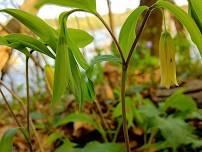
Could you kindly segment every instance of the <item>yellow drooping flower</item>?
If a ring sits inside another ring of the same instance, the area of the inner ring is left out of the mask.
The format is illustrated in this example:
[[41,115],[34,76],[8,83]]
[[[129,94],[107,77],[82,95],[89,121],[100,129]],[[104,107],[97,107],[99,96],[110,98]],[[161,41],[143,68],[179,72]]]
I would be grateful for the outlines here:
[[46,65],[45,68],[45,77],[47,86],[50,93],[52,94],[53,89],[54,75],[54,68],[49,65]]
[[161,80],[161,85],[167,88],[170,88],[171,85],[178,85],[176,78],[176,70],[175,55],[176,51],[173,40],[170,34],[171,33],[165,32],[163,33],[162,33],[159,44],[159,54],[160,62]]

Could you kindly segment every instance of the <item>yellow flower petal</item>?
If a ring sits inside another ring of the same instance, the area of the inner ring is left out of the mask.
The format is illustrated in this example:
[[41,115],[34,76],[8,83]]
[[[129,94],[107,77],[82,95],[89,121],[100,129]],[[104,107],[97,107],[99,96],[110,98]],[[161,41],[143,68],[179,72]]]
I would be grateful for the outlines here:
[[171,36],[168,32],[163,32],[161,36],[159,46],[160,51],[159,52],[160,63],[161,79],[161,85],[167,88],[171,88],[169,87],[174,84],[177,85],[178,85],[176,77],[176,69],[175,56],[175,52],[176,52],[173,40]]

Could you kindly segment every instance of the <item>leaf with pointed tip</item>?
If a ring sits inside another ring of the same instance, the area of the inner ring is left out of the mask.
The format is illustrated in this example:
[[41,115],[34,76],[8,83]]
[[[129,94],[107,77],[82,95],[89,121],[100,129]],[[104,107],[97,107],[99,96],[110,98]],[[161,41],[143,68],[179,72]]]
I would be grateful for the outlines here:
[[169,2],[163,0],[159,0],[155,5],[160,8],[163,8],[169,10],[170,12],[171,13],[185,26],[190,35],[192,40],[197,46],[202,56],[202,35],[198,27],[194,21],[187,13],[177,6],[174,5]]
[[[53,103],[55,103],[60,100],[61,96],[64,94],[70,78],[71,72],[68,70],[70,70],[70,66],[68,52],[67,40],[66,39],[64,28],[62,28],[60,30],[58,45],[56,53],[55,69],[54,76],[53,94]],[[60,26],[62,27],[62,25]]]
[[140,6],[131,13],[126,20],[121,29],[119,37],[119,42],[122,49],[123,49],[123,53],[125,58],[127,57],[133,42],[136,36],[135,32],[138,21],[141,15],[144,11],[150,9],[146,6]]
[[13,137],[14,137],[18,129],[16,128],[10,128],[12,129],[8,129],[3,136],[0,142],[0,151],[3,152],[10,152],[14,151],[11,149],[13,149],[13,145],[12,140],[13,142]]
[[57,44],[57,31],[50,26],[38,17],[24,11],[16,9],[1,9],[0,12],[4,12],[14,17],[18,20],[28,28],[39,37],[46,43],[55,51]]
[[30,54],[28,50],[27,50],[25,46],[20,43],[16,42],[12,43],[8,43],[8,42],[5,37],[1,37],[0,35],[0,45],[8,46],[9,47],[16,49],[21,52],[25,54],[26,56],[30,56]]
[[80,48],[83,48],[89,44],[93,41],[93,37],[91,35],[84,31],[79,29],[76,29],[68,28],[68,33],[73,42]]
[[[34,50],[44,54],[54,59],[55,57],[47,47],[41,42],[40,41],[33,38],[29,36],[21,34],[10,34],[8,35],[7,35],[3,37],[4,39],[5,41],[6,40],[8,45],[6,46],[12,46],[12,44],[16,44],[14,43],[20,44],[20,45],[25,47],[25,48],[27,47]],[[15,47],[16,49],[18,48],[16,47]],[[2,43],[3,44],[4,41]],[[6,44],[5,42],[4,44]],[[1,44],[1,41],[0,43]]]
[[96,12],[96,0],[40,0],[36,5],[37,8],[39,8],[46,4],[53,4],[61,6],[71,7],[76,8],[82,9],[92,12]]
[[62,23],[64,30],[65,28],[66,33],[65,34],[67,39],[67,43],[69,48],[72,52],[76,60],[83,69],[87,70],[89,67],[89,66],[83,55],[80,51],[80,50],[77,45],[73,42],[68,32],[68,28],[66,26],[67,19],[69,16],[70,15],[69,12],[63,12],[60,16],[59,18],[60,22],[61,25]]

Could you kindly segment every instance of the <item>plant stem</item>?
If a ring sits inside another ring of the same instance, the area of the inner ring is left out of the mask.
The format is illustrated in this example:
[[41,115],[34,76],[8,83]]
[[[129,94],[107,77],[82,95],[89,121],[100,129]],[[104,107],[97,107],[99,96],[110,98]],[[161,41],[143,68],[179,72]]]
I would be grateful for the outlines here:
[[126,63],[123,55],[123,51],[119,44],[119,43],[115,36],[110,28],[107,24],[102,17],[103,16],[101,16],[97,13],[93,14],[97,17],[98,17],[98,18],[103,24],[110,34],[118,50],[122,60],[122,63],[125,64]]
[[112,142],[116,142],[117,138],[121,128],[122,124],[122,119],[118,121],[118,125],[113,138]]
[[129,52],[129,54],[126,60],[126,65],[128,66],[133,53],[135,49],[140,38],[146,24],[152,11],[154,8],[152,7],[151,6],[145,15],[139,30],[138,31],[135,39]]
[[115,36],[110,28],[100,14],[96,12],[91,12],[81,9],[74,9],[72,10],[66,13],[69,13],[67,14],[68,16],[72,14],[73,13],[81,11],[79,12],[85,12],[90,13],[96,16],[103,24],[111,36],[118,50],[122,60],[122,63],[125,64],[125,60],[123,54],[122,48],[121,48],[117,39],[116,40],[116,36]]
[[122,68],[122,74],[121,89],[121,96],[122,110],[122,114],[123,126],[123,130],[125,142],[127,150],[127,152],[130,152],[129,138],[128,133],[128,128],[126,114],[126,109],[125,98],[126,82],[127,70],[127,66],[123,65]]
[[28,65],[29,57],[26,57],[26,86],[27,100],[27,130],[29,138],[30,138],[30,100],[29,85],[29,76]]
[[107,0],[108,12],[109,16],[108,14],[109,18],[109,22],[112,33],[115,34],[114,25],[113,15],[111,5],[111,0]]
[[15,121],[17,125],[19,128],[19,129],[25,138],[25,139],[27,142],[28,143],[30,152],[33,152],[32,145],[29,137],[27,137],[27,136],[23,129],[24,128],[20,123],[14,113],[12,109],[9,104],[9,103],[6,98],[4,94],[0,88],[0,92],[2,96],[4,101],[5,101],[6,107],[7,105],[8,110]]
[[[11,95],[12,93],[12,95],[19,103],[25,115],[26,115],[26,108],[24,104],[22,99],[15,94],[15,92],[14,92],[10,89],[0,80],[0,85],[2,85]],[[34,121],[30,120],[30,125],[36,138],[37,143],[38,143],[40,151],[43,152],[44,152],[44,150],[39,139],[39,137],[33,122]]]

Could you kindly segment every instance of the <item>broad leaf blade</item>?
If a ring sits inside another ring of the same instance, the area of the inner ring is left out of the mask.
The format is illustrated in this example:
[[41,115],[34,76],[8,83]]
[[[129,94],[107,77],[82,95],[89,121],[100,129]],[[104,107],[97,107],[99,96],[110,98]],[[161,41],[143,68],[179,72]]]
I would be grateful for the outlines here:
[[62,28],[61,27],[60,33],[57,50],[56,53],[55,69],[54,76],[53,94],[53,103],[54,103],[60,100],[61,96],[64,94],[70,78],[71,73],[68,71],[70,68],[69,58],[68,53],[68,49],[67,42],[64,29]]
[[138,21],[138,20],[143,12],[149,8],[146,6],[141,6],[139,7],[132,12],[126,20],[124,24],[121,29],[119,37],[119,41],[120,45],[124,52],[123,53],[125,58],[127,57],[133,42],[136,36],[135,32]]
[[29,36],[21,34],[10,34],[3,37],[7,40],[8,44],[11,44],[16,43],[20,44],[25,47],[27,47],[33,50],[37,51],[46,55],[52,58],[56,58],[55,57],[47,47],[41,42],[40,41],[33,38]]
[[190,35],[192,40],[197,46],[202,56],[202,35],[198,27],[194,21],[188,14],[178,7],[174,5],[169,2],[161,0],[157,2],[156,5],[157,6],[161,8],[163,8],[167,9],[182,23],[186,28]]
[[12,152],[13,151],[12,148],[13,150],[13,145],[12,140],[13,142],[13,137],[14,137],[18,129],[14,128],[10,128],[12,129],[7,130],[5,134],[3,136],[0,142],[0,151],[5,152]]
[[93,37],[91,35],[84,31],[79,29],[75,29],[69,28],[68,31],[68,33],[73,42],[80,48],[83,48],[89,44],[93,41]]
[[14,17],[27,27],[34,33],[38,36],[54,50],[56,49],[57,43],[57,34],[56,30],[55,30],[50,26],[38,17],[23,11],[16,9],[2,9],[0,12],[4,12]]
[[78,47],[72,40],[68,32],[68,30],[66,26],[66,23],[69,16],[70,15],[69,12],[63,12],[60,16],[59,21],[60,19],[60,23],[63,25],[63,29],[64,28],[66,32],[65,34],[67,41],[68,46],[69,48],[72,52],[76,60],[83,69],[87,70],[89,67],[89,66],[83,55],[80,51]]
[[53,4],[61,6],[65,6],[70,7],[82,9],[93,12],[96,12],[96,0],[40,0],[36,5],[37,8],[41,7],[46,4]]

